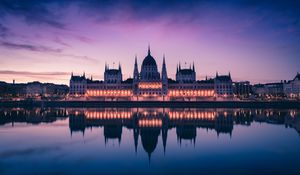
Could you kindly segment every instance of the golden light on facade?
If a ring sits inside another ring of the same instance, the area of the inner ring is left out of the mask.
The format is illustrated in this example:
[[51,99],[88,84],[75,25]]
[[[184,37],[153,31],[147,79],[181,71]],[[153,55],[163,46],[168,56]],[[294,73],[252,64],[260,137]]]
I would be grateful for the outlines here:
[[142,83],[138,83],[140,84],[138,85],[140,89],[161,89],[162,87],[162,83],[160,82],[140,82]]
[[168,95],[172,97],[210,97],[214,96],[214,90],[194,90],[184,89],[176,90],[171,89],[170,91],[169,89]]
[[191,111],[181,112],[175,111],[171,111],[168,113],[169,115],[170,120],[214,120],[216,116],[216,112],[212,112],[196,111]]
[[132,115],[132,112],[128,111],[87,111],[85,114],[86,118],[89,119],[131,119]]
[[86,95],[90,97],[102,96],[105,97],[109,96],[120,97],[129,97],[133,95],[132,90],[131,90],[125,89],[127,90],[87,90]]
[[138,126],[141,127],[161,127],[162,125],[162,120],[160,119],[142,119],[138,121]]

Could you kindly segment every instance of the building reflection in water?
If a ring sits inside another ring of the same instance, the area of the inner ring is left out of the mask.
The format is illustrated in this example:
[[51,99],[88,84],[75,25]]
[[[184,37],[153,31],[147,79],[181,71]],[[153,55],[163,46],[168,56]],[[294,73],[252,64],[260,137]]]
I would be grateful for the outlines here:
[[71,132],[79,131],[84,133],[84,129],[92,127],[104,127],[105,144],[108,139],[117,139],[121,143],[122,129],[124,127],[133,130],[133,136],[136,153],[137,151],[139,136],[141,139],[141,144],[143,148],[147,153],[150,159],[152,153],[156,148],[160,135],[162,139],[164,153],[166,151],[168,132],[170,129],[175,128],[178,142],[181,144],[182,140],[188,140],[195,144],[197,135],[197,128],[204,128],[208,130],[214,130],[217,134],[218,137],[220,133],[231,135],[235,125],[241,125],[250,126],[253,121],[258,122],[262,122],[274,124],[279,124],[295,128],[300,134],[300,111],[292,110],[272,110],[228,109],[171,109],[167,108],[163,109],[129,108],[108,108],[104,109],[67,109],[69,114],[69,124]]
[[[136,153],[139,145],[140,144],[148,155],[150,160],[152,154],[157,147],[158,141],[161,137],[164,151],[166,153],[168,133],[169,130],[175,128],[178,142],[181,145],[182,140],[187,140],[194,144],[196,143],[197,132],[197,128],[202,128],[215,131],[218,137],[220,133],[231,135],[235,125],[242,125],[249,126],[254,122],[259,122],[282,125],[288,128],[293,127],[300,135],[300,110],[282,110],[260,109],[199,109],[191,108],[187,109],[153,108],[92,108],[85,109],[79,108],[49,108],[45,109],[37,108],[33,109],[13,108],[5,108],[0,110],[0,125],[5,125],[10,124],[14,127],[14,123],[29,123],[33,124],[50,123],[60,120],[64,120],[69,116],[69,127],[71,134],[74,132],[81,132],[84,136],[85,128],[103,127],[104,132],[105,145],[111,139],[117,140],[121,144],[122,136],[122,131],[123,127],[133,130],[134,148]],[[137,143],[140,137],[141,143]]]

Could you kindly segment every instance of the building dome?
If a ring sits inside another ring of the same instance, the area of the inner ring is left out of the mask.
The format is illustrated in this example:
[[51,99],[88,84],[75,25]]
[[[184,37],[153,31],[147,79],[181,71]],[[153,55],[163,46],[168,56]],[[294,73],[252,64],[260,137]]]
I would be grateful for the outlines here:
[[148,55],[144,58],[141,69],[141,80],[144,81],[155,81],[160,79],[160,75],[158,71],[157,66],[155,59],[151,56],[150,47],[148,50]]
[[153,66],[157,67],[157,65],[155,60],[149,53],[144,59],[142,65],[142,67],[147,66]]

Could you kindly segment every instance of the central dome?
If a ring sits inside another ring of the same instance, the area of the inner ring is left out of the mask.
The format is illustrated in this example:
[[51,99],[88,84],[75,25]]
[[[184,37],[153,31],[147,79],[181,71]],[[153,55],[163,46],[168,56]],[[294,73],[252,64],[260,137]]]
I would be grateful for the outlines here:
[[157,65],[155,59],[149,54],[148,54],[143,61],[142,66],[153,66],[157,67]]
[[144,81],[153,81],[158,80],[160,79],[160,75],[158,71],[157,66],[155,59],[151,56],[150,47],[148,49],[148,55],[144,58],[141,69],[141,80]]

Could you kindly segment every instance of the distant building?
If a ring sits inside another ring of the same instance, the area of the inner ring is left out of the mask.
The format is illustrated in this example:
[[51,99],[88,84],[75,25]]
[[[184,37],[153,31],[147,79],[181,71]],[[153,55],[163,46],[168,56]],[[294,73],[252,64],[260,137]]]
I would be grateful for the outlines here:
[[58,96],[62,97],[66,96],[69,92],[69,87],[66,85],[59,85],[51,83],[41,83],[37,81],[33,82],[17,84],[19,83],[10,83],[0,82],[0,97],[8,99],[13,98],[32,98],[51,97],[58,97]]
[[34,82],[28,83],[26,87],[26,94],[28,97],[32,97],[41,96],[43,93],[43,88],[41,83],[36,81]]
[[252,86],[251,86],[249,81],[244,81],[240,82],[234,82],[233,85],[233,91],[234,95],[238,96],[239,97],[249,97],[252,92]]
[[282,82],[279,82],[277,83],[258,84],[255,84],[253,87],[253,92],[256,96],[261,97],[266,97],[271,98],[278,97],[282,97],[284,96],[283,87],[284,83]]
[[233,91],[231,75],[230,73],[227,75],[218,75],[218,73],[216,73],[216,77],[214,83],[215,88],[215,92],[217,95],[218,96],[231,96],[233,95]]
[[289,81],[286,83],[285,83],[283,88],[284,90],[284,94],[289,97],[292,98],[300,98],[300,75],[298,72],[294,79]]

